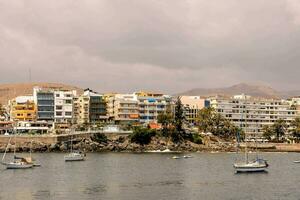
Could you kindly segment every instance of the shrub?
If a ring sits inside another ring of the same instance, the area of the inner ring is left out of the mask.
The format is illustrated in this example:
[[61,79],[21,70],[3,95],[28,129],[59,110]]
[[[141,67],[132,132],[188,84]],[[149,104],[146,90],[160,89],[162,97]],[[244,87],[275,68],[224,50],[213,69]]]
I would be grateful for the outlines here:
[[197,144],[203,144],[202,142],[202,138],[199,134],[195,133],[188,133],[185,135],[185,139]]
[[147,128],[137,127],[135,128],[134,128],[133,132],[130,136],[130,138],[131,142],[132,142],[143,145],[148,144],[151,142],[151,138],[156,135],[156,130]]
[[191,142],[198,144],[203,144],[201,136],[198,134],[192,134],[192,137],[193,141]]
[[100,143],[107,143],[107,139],[108,140],[106,135],[102,133],[97,133],[93,134],[93,136],[91,137],[92,141],[94,141]]

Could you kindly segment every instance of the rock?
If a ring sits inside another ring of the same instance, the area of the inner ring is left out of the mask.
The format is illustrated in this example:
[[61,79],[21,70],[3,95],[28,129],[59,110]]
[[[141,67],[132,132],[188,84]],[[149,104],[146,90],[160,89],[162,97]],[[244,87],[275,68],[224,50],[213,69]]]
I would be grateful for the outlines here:
[[62,143],[64,144],[61,144],[59,148],[60,150],[60,151],[64,152],[68,150],[66,149],[68,149],[66,144]]

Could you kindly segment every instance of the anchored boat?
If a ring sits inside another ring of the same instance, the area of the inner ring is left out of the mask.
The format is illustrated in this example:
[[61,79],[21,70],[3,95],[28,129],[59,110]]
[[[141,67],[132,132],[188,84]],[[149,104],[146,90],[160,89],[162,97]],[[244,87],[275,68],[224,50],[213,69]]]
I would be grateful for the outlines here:
[[[33,163],[31,163],[30,164],[29,159],[21,157],[17,157],[16,154],[16,140],[15,138],[14,150],[14,154],[13,161],[9,162],[6,162],[4,161],[5,159],[9,144],[10,144],[11,138],[10,138],[6,148],[4,154],[2,158],[1,164],[7,167],[5,168],[8,169],[26,169],[31,168],[33,167]],[[16,139],[16,136],[15,137]]]
[[[235,162],[233,165],[234,168],[237,173],[242,172],[262,172],[266,171],[269,165],[265,159],[259,158],[257,148],[257,144],[255,139],[256,149],[256,159],[252,160],[249,160],[248,150],[247,145],[247,139],[246,141],[247,135],[247,124],[246,120],[245,121],[245,131],[244,129],[245,135],[245,156],[244,161],[239,162]],[[239,132],[238,130],[236,140],[237,138],[237,149],[236,151],[238,155],[239,144],[240,142],[240,130]],[[247,106],[246,103],[244,107]],[[246,118],[244,118],[247,119],[247,115]],[[243,119],[243,114],[242,117]]]
[[73,151],[73,144],[72,135],[71,137],[71,144],[70,153],[64,156],[64,159],[66,162],[71,161],[84,161],[86,156],[86,154],[80,151]]

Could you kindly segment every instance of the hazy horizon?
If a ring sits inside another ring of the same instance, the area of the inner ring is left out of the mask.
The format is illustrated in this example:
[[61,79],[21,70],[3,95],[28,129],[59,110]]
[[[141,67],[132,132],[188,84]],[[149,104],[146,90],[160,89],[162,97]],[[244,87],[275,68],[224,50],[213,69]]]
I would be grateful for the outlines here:
[[143,89],[159,91],[172,94],[196,88],[214,88],[227,87],[240,83],[257,83],[267,85],[277,90],[297,90],[300,83],[298,77],[300,58],[300,1],[294,0],[284,0],[248,1],[230,0],[226,1],[216,0],[207,1],[203,0],[166,0],[162,1],[148,0],[115,1],[105,0],[74,1],[68,0],[42,2],[37,0],[3,0],[0,4],[0,83],[33,82],[55,82],[69,84],[85,88],[89,87],[97,91],[110,91],[129,92]]

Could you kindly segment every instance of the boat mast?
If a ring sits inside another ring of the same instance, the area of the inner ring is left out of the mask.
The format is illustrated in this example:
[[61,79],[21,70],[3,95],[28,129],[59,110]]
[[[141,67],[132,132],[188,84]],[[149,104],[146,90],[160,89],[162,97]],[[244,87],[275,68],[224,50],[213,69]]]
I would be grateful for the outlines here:
[[32,158],[32,146],[33,140],[31,140],[30,147],[30,158]]
[[7,145],[4,153],[2,158],[2,162],[3,162],[6,156],[7,151],[12,138],[11,136],[9,139],[9,141]]
[[256,135],[255,140],[256,154],[256,160],[258,160],[258,147],[256,139],[258,134],[258,123],[256,120],[256,132],[255,130]]
[[14,131],[15,136],[14,137],[14,158],[15,160],[16,150],[16,132]]
[[248,163],[248,156],[247,141],[247,108],[246,110],[247,100],[246,102],[247,98],[245,94],[244,95],[245,99],[243,109],[243,114],[245,111],[245,162]]
[[72,135],[72,131],[71,133],[71,146],[70,151],[72,154],[73,150],[73,144]]

